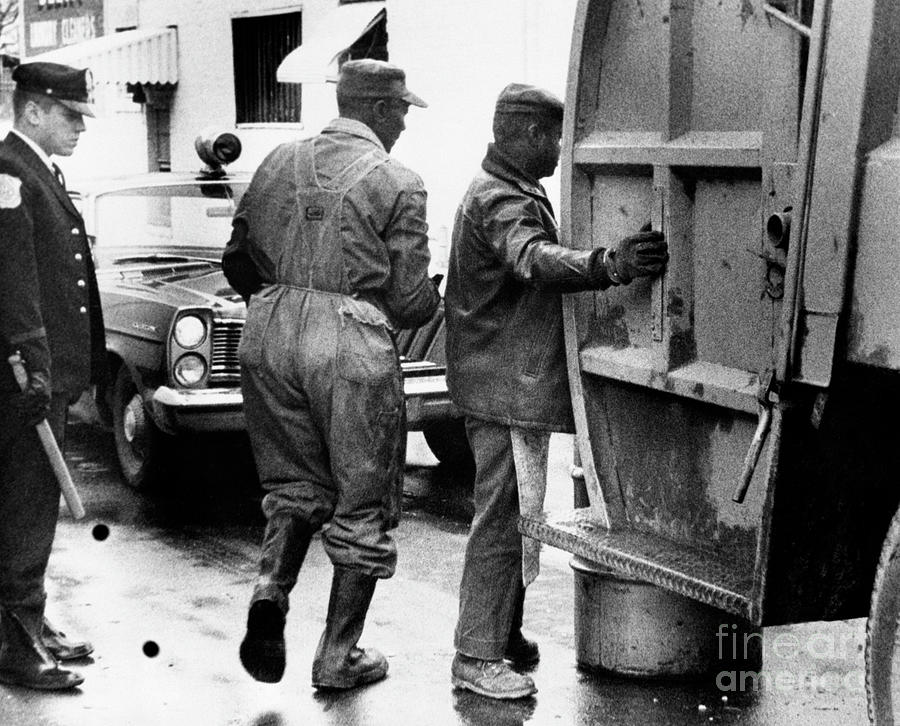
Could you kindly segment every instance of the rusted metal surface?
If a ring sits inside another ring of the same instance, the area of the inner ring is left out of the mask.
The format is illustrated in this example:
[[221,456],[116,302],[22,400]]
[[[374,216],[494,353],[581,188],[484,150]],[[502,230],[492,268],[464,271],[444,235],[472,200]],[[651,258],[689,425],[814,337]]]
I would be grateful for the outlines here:
[[[759,607],[766,545],[772,452],[763,442],[760,464],[747,472],[743,463],[757,428],[759,381],[774,362],[780,310],[778,297],[765,293],[771,286],[764,220],[790,204],[789,181],[796,154],[800,40],[791,28],[769,22],[759,4],[746,0],[700,3],[587,0],[579,5],[570,77],[563,155],[563,231],[566,244],[582,248],[610,246],[648,221],[666,233],[671,257],[664,277],[567,300],[566,333],[579,454],[594,515],[611,537],[662,538],[678,547],[697,548],[730,571],[738,561],[746,576],[741,582],[744,613]],[[711,592],[728,591],[714,568],[663,577],[672,586],[680,578],[704,580]],[[735,485],[747,474],[750,494],[742,505],[731,501]]]
[[[876,467],[861,460],[860,430],[871,440],[883,440],[877,424],[840,418],[865,415],[849,403],[862,383],[876,407],[878,385],[842,359],[872,367],[900,368],[900,272],[894,242],[900,222],[900,147],[892,138],[900,75],[900,4],[884,0],[765,3],[755,0],[681,3],[675,0],[581,0],[577,14],[564,125],[562,223],[563,243],[581,249],[610,246],[648,221],[666,233],[671,258],[663,278],[566,298],[564,315],[578,457],[590,506],[573,521],[557,517],[522,524],[540,538],[612,568],[760,622],[778,621],[858,612],[884,523],[898,499]],[[857,485],[872,496],[862,503],[847,491]],[[766,234],[771,219],[781,225],[782,234]],[[746,486],[744,501],[731,499]],[[848,539],[834,542],[829,531]]]

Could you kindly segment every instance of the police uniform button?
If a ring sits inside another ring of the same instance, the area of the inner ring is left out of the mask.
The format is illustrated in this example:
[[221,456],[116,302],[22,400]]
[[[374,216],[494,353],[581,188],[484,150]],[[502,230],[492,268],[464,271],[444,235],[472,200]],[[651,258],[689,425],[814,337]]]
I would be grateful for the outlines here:
[[76,253],[74,257],[76,261],[82,261],[83,257],[81,253]]
[[71,231],[72,234],[75,235],[79,234],[80,232],[79,228],[75,227],[73,227]]
[[81,306],[79,309],[79,311],[82,315],[83,314],[87,313],[87,309],[85,306]]
[[84,288],[86,286],[86,282],[82,279],[79,279],[77,282],[77,286],[80,288]]

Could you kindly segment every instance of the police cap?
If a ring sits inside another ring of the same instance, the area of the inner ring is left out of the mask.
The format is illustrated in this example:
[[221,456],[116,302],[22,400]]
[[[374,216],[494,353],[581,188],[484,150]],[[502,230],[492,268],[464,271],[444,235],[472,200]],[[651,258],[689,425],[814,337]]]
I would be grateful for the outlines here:
[[563,102],[550,92],[535,86],[518,83],[511,83],[504,88],[498,97],[495,108],[495,114],[516,113],[549,116],[551,119],[561,121],[563,117]]
[[427,103],[407,89],[405,83],[405,72],[397,66],[384,61],[370,59],[348,60],[341,66],[337,84],[337,93],[339,97],[352,98],[398,98],[409,104],[421,107],[427,107]]
[[77,69],[66,65],[49,62],[32,62],[18,65],[13,72],[12,77],[20,90],[47,96],[76,112],[93,117],[92,98],[92,79],[89,69]]

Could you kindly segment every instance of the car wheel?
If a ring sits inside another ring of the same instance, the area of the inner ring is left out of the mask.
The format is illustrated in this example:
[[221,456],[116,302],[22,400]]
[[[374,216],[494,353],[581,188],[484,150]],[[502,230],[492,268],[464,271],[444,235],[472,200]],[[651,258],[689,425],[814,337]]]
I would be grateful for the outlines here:
[[898,640],[898,616],[900,612],[900,511],[894,517],[883,546],[876,574],[869,617],[867,621],[865,654],[867,698],[870,722],[876,726],[890,726],[900,722],[900,644]]
[[464,419],[460,417],[430,423],[423,428],[424,437],[431,451],[442,465],[460,472],[468,474],[474,472],[475,466],[474,457],[466,435]]
[[159,430],[146,410],[140,392],[132,379],[129,370],[123,364],[117,373],[112,396],[112,408],[113,430],[117,456],[124,481],[130,486],[137,489],[149,489],[158,476],[167,443],[167,436]]

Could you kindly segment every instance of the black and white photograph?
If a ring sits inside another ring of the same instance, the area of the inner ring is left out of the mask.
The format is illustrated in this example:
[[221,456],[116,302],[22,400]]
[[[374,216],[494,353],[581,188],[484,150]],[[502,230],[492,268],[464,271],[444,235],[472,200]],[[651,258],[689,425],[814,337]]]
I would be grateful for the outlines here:
[[0,726],[690,726],[893,726],[900,716],[900,425],[900,174],[900,3],[880,0],[0,0]]

